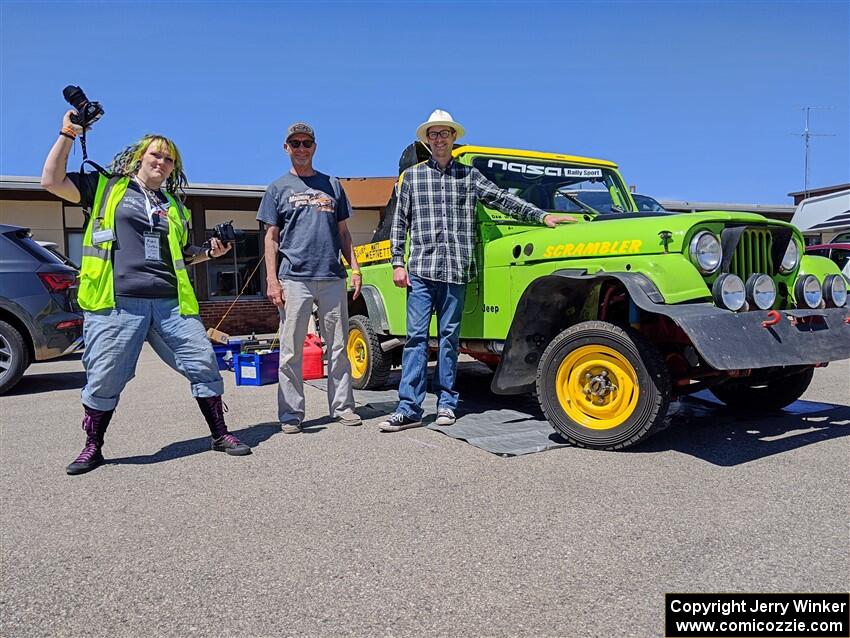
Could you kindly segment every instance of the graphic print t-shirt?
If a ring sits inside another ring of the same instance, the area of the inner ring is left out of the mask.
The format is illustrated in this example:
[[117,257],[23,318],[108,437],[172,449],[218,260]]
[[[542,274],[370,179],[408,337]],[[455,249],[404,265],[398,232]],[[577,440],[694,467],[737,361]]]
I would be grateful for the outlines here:
[[300,177],[287,172],[268,187],[262,199],[257,216],[258,221],[280,228],[280,260],[279,279],[336,279],[345,277],[345,270],[340,262],[341,248],[338,223],[351,216],[351,206],[337,179],[321,173],[308,177]]

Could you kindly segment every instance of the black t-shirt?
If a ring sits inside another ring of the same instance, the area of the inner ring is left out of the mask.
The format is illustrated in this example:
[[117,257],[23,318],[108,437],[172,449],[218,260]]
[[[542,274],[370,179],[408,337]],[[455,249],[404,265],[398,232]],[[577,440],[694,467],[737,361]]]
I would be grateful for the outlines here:
[[[137,183],[131,179],[126,192],[115,211],[115,226],[116,240],[113,245],[112,258],[115,295],[150,298],[177,298],[177,283],[168,242],[168,220],[166,214],[153,215],[153,227],[148,214],[145,195]],[[81,206],[90,209],[93,205],[98,182],[98,172],[81,174],[69,172],[68,176],[81,193]],[[159,259],[145,259],[145,236],[145,232],[159,235]],[[167,208],[169,199],[160,191],[148,192]],[[91,210],[91,215],[99,212]]]

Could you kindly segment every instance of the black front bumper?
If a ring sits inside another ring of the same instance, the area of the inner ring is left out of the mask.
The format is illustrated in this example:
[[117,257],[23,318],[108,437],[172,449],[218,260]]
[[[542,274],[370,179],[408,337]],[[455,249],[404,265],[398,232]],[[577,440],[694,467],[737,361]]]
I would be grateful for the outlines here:
[[737,370],[780,366],[811,365],[850,358],[850,308],[829,308],[818,310],[802,310],[794,309],[778,310],[779,322],[772,323],[776,316],[766,311],[733,312],[721,309],[710,303],[697,303],[674,305],[655,303],[650,297],[646,279],[639,275],[618,277],[624,283],[637,306],[645,311],[667,316],[685,332],[702,358],[712,367],[718,370]]

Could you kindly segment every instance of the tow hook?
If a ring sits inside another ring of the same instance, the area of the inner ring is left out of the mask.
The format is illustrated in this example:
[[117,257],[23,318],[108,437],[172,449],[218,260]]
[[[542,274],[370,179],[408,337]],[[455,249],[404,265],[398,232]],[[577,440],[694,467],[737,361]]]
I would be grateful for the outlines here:
[[771,310],[767,313],[768,319],[762,322],[762,327],[767,328],[774,325],[778,324],[781,320],[781,314],[776,310]]

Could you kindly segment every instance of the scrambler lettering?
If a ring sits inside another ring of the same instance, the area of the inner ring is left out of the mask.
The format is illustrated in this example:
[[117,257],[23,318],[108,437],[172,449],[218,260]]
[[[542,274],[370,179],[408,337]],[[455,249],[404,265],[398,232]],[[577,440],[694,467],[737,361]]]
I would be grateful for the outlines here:
[[612,255],[635,254],[640,251],[642,244],[642,240],[628,240],[608,242],[571,243],[547,246],[543,254],[543,258],[564,257],[577,257],[601,255]]

